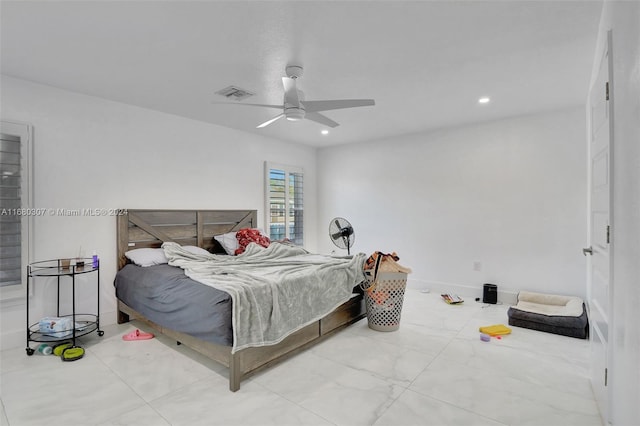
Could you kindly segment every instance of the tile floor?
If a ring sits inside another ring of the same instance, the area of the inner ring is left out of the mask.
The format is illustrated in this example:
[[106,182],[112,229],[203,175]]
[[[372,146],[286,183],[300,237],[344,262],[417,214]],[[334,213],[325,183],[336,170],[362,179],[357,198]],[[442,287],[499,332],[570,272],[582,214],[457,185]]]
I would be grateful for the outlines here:
[[35,355],[27,357],[23,348],[1,351],[0,424],[13,426],[40,425],[320,425],[602,425],[587,375],[589,363],[588,341],[516,328],[511,335],[486,343],[479,340],[478,326],[507,322],[507,305],[482,305],[469,298],[463,305],[451,306],[441,301],[439,295],[407,289],[400,330],[383,334],[369,329],[364,319],[320,344],[243,382],[239,392],[230,393],[225,368],[162,336],[148,341],[124,342],[120,336],[140,325],[134,323],[104,327],[104,337],[93,334],[82,339],[87,354],[80,361],[64,363],[54,356]]

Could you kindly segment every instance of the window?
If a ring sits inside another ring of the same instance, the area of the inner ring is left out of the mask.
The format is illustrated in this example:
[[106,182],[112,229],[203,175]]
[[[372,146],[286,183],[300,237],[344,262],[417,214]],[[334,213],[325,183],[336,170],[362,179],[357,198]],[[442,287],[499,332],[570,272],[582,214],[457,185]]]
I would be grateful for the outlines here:
[[303,170],[297,167],[279,165],[265,162],[266,202],[266,220],[269,236],[273,240],[279,240],[287,238],[297,245],[303,245],[303,189],[304,185]]
[[24,296],[24,292],[26,280],[26,265],[30,262],[31,234],[33,216],[32,212],[31,145],[31,126],[3,121],[0,124],[0,278],[1,300],[12,299]]

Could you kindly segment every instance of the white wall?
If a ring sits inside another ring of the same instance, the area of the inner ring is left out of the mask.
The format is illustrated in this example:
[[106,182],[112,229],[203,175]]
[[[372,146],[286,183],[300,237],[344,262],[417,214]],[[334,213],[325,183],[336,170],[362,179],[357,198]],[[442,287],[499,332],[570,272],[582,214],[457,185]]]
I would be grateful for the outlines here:
[[611,241],[612,265],[611,295],[612,299],[609,338],[610,345],[609,372],[609,421],[614,425],[637,425],[640,418],[640,300],[640,75],[640,2],[606,1],[603,10],[594,65],[594,74],[600,59],[598,55],[607,39],[606,34],[611,29],[613,44],[612,50],[613,64],[613,107],[612,180],[613,184],[612,199],[612,237]]
[[[315,229],[316,169],[314,149],[262,137],[217,126],[2,76],[2,119],[30,123],[34,128],[34,207],[71,209],[106,208],[257,209],[261,227],[264,216],[264,160],[301,166],[305,172],[305,241],[308,249],[316,249]],[[56,217],[48,215],[35,219],[34,260],[76,256],[81,245],[88,257],[95,248],[101,259],[101,322],[115,322],[115,297],[112,283],[116,270],[116,233],[114,217]],[[24,345],[25,324],[24,305],[3,306],[1,317],[2,348]],[[38,279],[31,305],[33,318],[55,314],[55,286],[52,281]],[[95,311],[95,288],[90,281],[79,287],[78,308],[87,312]]]
[[[328,240],[326,227],[333,216],[343,216],[350,220],[356,231],[355,251],[398,251],[402,264],[413,268],[408,285],[440,291],[446,289],[473,296],[480,296],[483,283],[496,283],[501,300],[520,289],[585,297],[585,259],[580,251],[586,242],[586,159],[584,106],[571,109],[392,139],[321,149],[318,154],[318,205],[319,247],[326,252],[335,249]],[[475,261],[481,262],[481,271],[474,271]]]
[[[328,252],[335,249],[327,237],[327,226],[332,216],[345,216],[356,226],[356,250],[367,252],[397,250],[403,263],[413,268],[410,285],[432,288],[453,288],[464,294],[480,293],[483,282],[497,283],[502,294],[523,289],[584,296],[584,260],[579,249],[585,245],[586,225],[584,114],[579,108],[394,139],[320,150],[316,160],[315,150],[186,119],[2,76],[2,118],[34,124],[35,172],[35,206],[47,208],[257,208],[263,221],[263,160],[300,165],[305,168],[305,230],[308,249]],[[111,217],[43,217],[36,218],[34,259],[74,256],[81,245],[88,254],[95,248],[102,258],[101,290],[103,322],[114,322],[115,302],[112,283],[115,272],[115,219]],[[24,344],[24,306],[2,306],[2,347]],[[55,302],[55,285],[37,283],[33,319],[49,314]],[[90,310],[94,302],[91,281],[80,292],[79,306]],[[473,271],[475,260],[482,263],[482,271]],[[319,178],[316,199],[316,174]]]

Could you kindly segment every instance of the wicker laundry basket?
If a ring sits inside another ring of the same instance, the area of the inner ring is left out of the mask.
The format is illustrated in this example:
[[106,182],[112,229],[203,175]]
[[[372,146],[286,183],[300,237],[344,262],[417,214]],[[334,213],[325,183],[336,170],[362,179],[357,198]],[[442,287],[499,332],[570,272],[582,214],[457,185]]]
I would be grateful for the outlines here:
[[364,292],[368,322],[370,328],[377,331],[394,331],[399,328],[402,308],[407,279],[407,273],[395,272],[378,272],[376,275],[373,270],[365,271],[367,279],[362,285]]

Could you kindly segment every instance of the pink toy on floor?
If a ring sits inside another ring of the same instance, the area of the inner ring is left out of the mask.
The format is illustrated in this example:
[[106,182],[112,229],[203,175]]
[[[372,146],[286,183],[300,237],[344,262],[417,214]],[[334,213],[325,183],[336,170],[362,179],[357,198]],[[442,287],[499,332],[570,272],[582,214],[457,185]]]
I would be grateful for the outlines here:
[[146,340],[154,338],[154,334],[142,332],[138,329],[135,330],[122,336],[122,339],[126,341],[142,340]]

